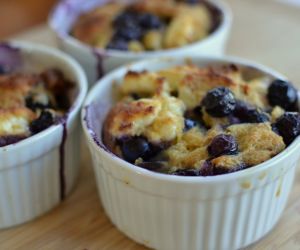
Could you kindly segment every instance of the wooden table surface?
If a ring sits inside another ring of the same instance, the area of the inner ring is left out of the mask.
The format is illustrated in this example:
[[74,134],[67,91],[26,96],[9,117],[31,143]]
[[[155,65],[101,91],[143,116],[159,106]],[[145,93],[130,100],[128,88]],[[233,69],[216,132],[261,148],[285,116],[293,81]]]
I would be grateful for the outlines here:
[[10,1],[4,0],[0,0],[0,40],[9,35],[15,34],[29,27],[45,22],[49,11],[53,6],[57,0],[8,0]]
[[[99,201],[89,156],[83,143],[82,148],[83,154],[81,174],[77,187],[71,195],[58,207],[40,218],[33,221],[17,227],[0,231],[0,249],[89,249],[104,249],[108,250],[121,249],[141,250],[146,248],[130,240],[116,229],[106,217]],[[227,0],[233,9],[234,21],[231,36],[228,47],[228,54],[245,57],[274,68],[285,74],[296,84],[300,87],[300,8],[293,7],[270,0]],[[300,249],[300,170],[298,170],[293,189],[287,206],[280,221],[271,233],[257,243],[246,249],[283,249],[292,250]],[[34,30],[18,35],[18,39],[33,41],[55,46],[55,40],[45,25]]]

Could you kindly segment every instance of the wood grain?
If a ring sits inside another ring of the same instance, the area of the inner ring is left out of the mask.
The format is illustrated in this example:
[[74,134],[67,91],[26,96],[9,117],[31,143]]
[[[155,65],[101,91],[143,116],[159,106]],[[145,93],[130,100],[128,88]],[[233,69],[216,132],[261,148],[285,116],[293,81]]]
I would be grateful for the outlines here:
[[0,39],[2,39],[6,36],[11,35],[17,32],[21,32],[22,30],[27,29],[32,26],[36,25],[46,20],[49,12],[57,0],[8,0],[10,1],[4,0],[0,0]]
[[[82,147],[83,155],[81,174],[77,187],[71,195],[58,207],[44,216],[29,223],[10,229],[0,231],[0,249],[90,249],[104,249],[109,250],[120,249],[141,250],[146,248],[133,242],[122,234],[113,226],[105,215],[98,198],[95,182],[88,153],[83,143]],[[300,87],[300,34],[299,30],[300,18],[300,9],[288,6],[269,0],[228,0],[233,10],[235,18],[228,48],[229,54],[246,57],[272,67],[284,73]],[[258,242],[247,248],[248,250],[277,249],[296,250],[300,249],[300,170],[298,170],[292,192],[287,206],[279,222],[272,232]],[[28,33],[22,34],[17,38],[32,41],[39,42],[54,46],[55,41],[47,28],[42,27]]]

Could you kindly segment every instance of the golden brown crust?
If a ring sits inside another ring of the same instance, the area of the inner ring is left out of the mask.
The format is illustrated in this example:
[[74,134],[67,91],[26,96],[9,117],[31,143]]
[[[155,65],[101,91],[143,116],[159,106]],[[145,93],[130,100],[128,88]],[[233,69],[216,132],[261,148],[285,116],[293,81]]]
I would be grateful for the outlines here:
[[207,147],[214,137],[221,133],[221,131],[217,126],[206,133],[201,132],[199,129],[195,128],[192,129],[183,135],[181,139],[177,143],[166,150],[166,155],[168,156],[169,162],[171,166],[175,166],[181,168],[200,168],[206,159],[210,158],[207,151]]
[[258,124],[239,124],[233,125],[227,128],[227,129],[236,139],[238,143],[241,156],[243,160],[247,166],[251,166],[256,165],[265,161],[271,158],[279,153],[285,149],[285,144],[282,137],[273,132],[270,123],[260,123]]
[[18,73],[20,74],[4,75],[0,76],[0,108],[4,109],[6,108],[19,107],[24,105],[24,98],[29,92],[33,87],[39,83],[40,79],[37,75],[32,75],[24,74]]
[[201,5],[195,6],[191,6],[182,4],[177,7],[176,13],[167,28],[165,34],[164,38],[163,43],[164,48],[174,48],[179,47],[195,42],[204,38],[208,35],[211,25],[211,17],[208,11],[205,6]]
[[106,141],[109,143],[111,148],[115,148],[112,144],[114,140],[110,138],[121,138],[131,136],[143,136],[153,143],[164,143],[175,139],[182,134],[184,122],[183,117],[184,107],[181,101],[173,97],[164,96],[150,99],[142,99],[135,101],[125,102],[121,102],[112,108],[105,122],[104,136]]
[[156,73],[153,73],[145,71],[140,72],[128,71],[124,77],[123,83],[120,87],[121,94],[126,95],[133,94],[137,94],[141,96],[147,96],[151,95],[158,94],[164,91],[168,92],[169,88],[168,84],[163,77]]
[[110,118],[107,122],[108,128],[109,126],[109,131],[113,136],[118,138],[126,136],[140,135],[144,127],[150,125],[154,120],[161,109],[161,105],[158,101],[146,100],[138,100],[140,101],[135,101],[128,103],[118,103],[111,111],[108,117]]
[[243,166],[244,163],[242,157],[239,155],[224,155],[220,156],[211,160],[211,162],[214,166],[216,168],[226,172],[233,172],[233,171],[241,166]]
[[101,47],[105,47],[107,45],[113,34],[112,21],[125,7],[123,4],[117,3],[111,3],[97,8],[92,11],[85,14],[79,17],[74,26],[72,32],[73,36],[85,43]]

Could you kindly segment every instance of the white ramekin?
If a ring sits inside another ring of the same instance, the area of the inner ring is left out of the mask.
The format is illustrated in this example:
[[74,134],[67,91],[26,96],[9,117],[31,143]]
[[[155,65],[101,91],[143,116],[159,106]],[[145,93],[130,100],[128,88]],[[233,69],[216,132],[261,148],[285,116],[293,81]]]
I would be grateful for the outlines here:
[[226,4],[219,0],[210,0],[208,1],[222,12],[222,22],[216,30],[206,38],[200,41],[180,48],[151,52],[143,52],[139,53],[96,49],[81,42],[70,35],[68,33],[74,21],[80,12],[83,12],[92,8],[96,5],[100,5],[112,0],[61,0],[54,9],[49,17],[49,25],[56,35],[57,37],[60,48],[78,60],[85,70],[91,85],[105,73],[119,66],[142,58],[178,56],[209,55],[222,55],[225,49],[231,26],[232,20],[232,16],[231,11]]
[[[149,247],[157,249],[187,249],[191,250],[202,249],[237,249],[248,245],[260,239],[270,231],[278,221],[286,204],[292,186],[300,148],[300,138],[296,139],[286,150],[266,162],[254,167],[234,173],[210,177],[186,177],[166,175],[153,172],[132,165],[119,158],[107,151],[101,140],[102,123],[108,111],[114,103],[113,99],[114,83],[120,82],[127,70],[148,70],[153,71],[174,65],[183,64],[186,60],[182,58],[174,58],[172,59],[153,59],[122,67],[108,74],[94,86],[88,95],[82,113],[82,122],[86,138],[92,157],[100,197],[104,208],[108,216],[118,229],[134,240]],[[284,79],[285,77],[276,72],[263,66],[240,59],[228,57],[218,58],[200,58],[194,57],[189,60],[200,66],[230,63],[252,67],[271,77]]]
[[2,147],[0,147],[0,228],[7,228],[33,219],[45,213],[60,203],[73,187],[78,175],[80,157],[79,151],[80,123],[79,112],[87,91],[87,80],[83,70],[77,62],[69,56],[57,50],[35,44],[31,44],[20,42],[10,42],[10,46],[20,49],[22,60],[26,65],[30,65],[38,71],[52,67],[60,69],[69,80],[73,81],[76,85],[76,97],[66,117],[65,121],[51,127],[33,136],[14,144]]

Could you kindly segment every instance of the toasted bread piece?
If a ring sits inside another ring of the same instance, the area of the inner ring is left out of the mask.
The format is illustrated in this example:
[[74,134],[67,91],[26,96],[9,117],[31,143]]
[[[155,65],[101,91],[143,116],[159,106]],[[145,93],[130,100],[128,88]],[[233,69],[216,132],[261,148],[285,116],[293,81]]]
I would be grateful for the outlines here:
[[90,12],[80,16],[74,25],[72,31],[73,36],[85,43],[100,47],[105,48],[111,39],[113,32],[112,22],[117,15],[125,8],[125,5],[120,3],[111,3],[99,7]]
[[285,149],[285,144],[282,137],[273,132],[270,123],[260,123],[258,124],[238,124],[230,126],[227,129],[236,139],[238,143],[241,156],[243,160],[247,166],[251,166],[256,165],[265,161],[271,158],[279,153]]
[[0,109],[0,136],[4,136],[19,135],[26,136],[30,135],[29,126],[30,122],[36,119],[36,114],[30,110],[26,108],[22,107],[17,107],[19,108]]
[[133,94],[137,94],[143,96],[151,96],[158,93],[169,90],[169,86],[165,79],[158,74],[153,72],[142,71],[142,72],[129,71],[124,77],[123,81],[120,87],[121,94],[126,95]]
[[118,103],[109,113],[105,122],[105,133],[110,135],[105,135],[105,138],[121,138],[131,136],[143,136],[153,143],[164,143],[178,138],[182,133],[184,125],[184,121],[183,114],[185,109],[183,103],[179,100],[173,97],[165,96],[159,96],[151,99],[140,99],[136,101]]
[[40,78],[36,75],[23,74],[19,73],[20,74],[16,74],[4,75],[0,76],[0,108],[4,109],[9,108],[16,107],[20,107],[24,105],[26,95],[30,92],[32,88],[38,84],[40,80]]
[[163,48],[171,48],[180,47],[200,40],[207,36],[209,32],[210,24],[210,15],[208,11],[205,6],[199,5],[201,6],[195,6],[191,7],[189,6],[185,6],[179,11],[177,11],[177,15],[173,18],[171,22],[167,28],[163,42]]

